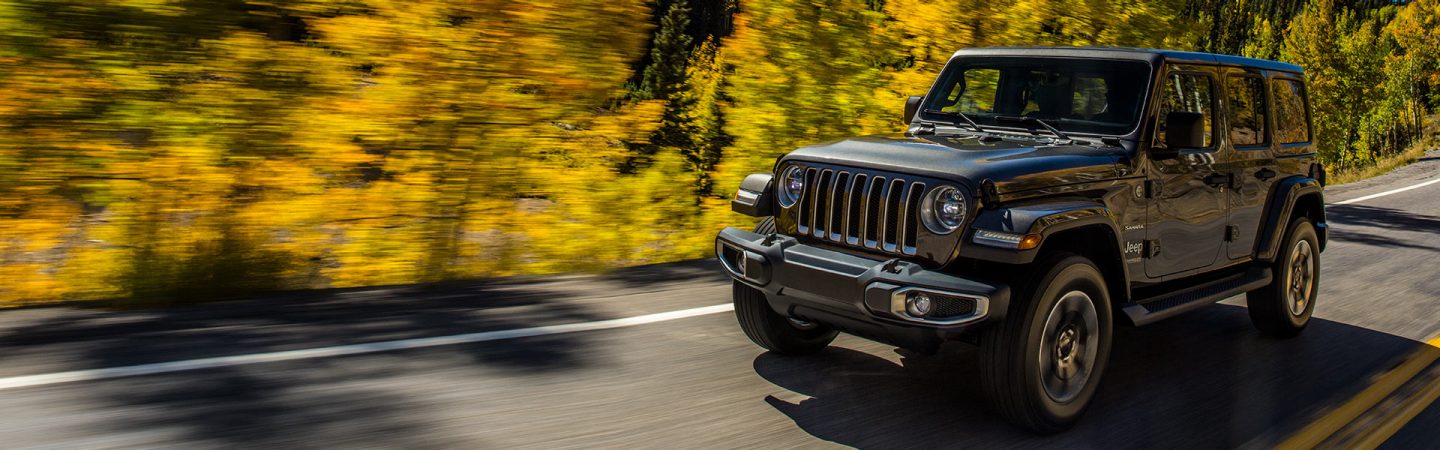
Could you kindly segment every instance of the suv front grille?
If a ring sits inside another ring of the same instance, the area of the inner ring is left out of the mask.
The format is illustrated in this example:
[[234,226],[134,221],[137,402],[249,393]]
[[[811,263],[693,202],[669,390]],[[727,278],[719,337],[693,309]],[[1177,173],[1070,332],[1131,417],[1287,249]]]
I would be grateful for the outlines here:
[[925,183],[849,170],[839,170],[824,168],[807,168],[805,176],[806,191],[799,202],[796,220],[799,234],[838,243],[902,255],[916,255],[916,239],[919,231],[918,208],[926,187]]

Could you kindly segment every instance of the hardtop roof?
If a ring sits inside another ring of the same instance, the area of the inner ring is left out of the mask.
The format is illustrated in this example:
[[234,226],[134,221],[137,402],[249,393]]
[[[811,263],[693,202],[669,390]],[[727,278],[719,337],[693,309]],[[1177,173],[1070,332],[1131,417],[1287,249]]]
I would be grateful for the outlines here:
[[992,47],[960,49],[951,57],[974,56],[1027,56],[1050,57],[1093,58],[1144,60],[1152,63],[1169,62],[1231,65],[1297,73],[1303,73],[1303,68],[1297,65],[1268,60],[1220,54],[1144,48],[1108,47],[1055,47],[1036,46],[1032,47]]

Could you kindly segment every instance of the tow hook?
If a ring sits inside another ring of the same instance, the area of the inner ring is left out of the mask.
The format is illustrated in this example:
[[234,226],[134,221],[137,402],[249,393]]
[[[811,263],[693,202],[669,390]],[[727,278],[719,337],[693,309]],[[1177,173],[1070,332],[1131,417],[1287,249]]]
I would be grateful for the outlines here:
[[899,266],[901,262],[898,258],[893,258],[883,263],[885,264],[881,267],[881,271],[889,273],[898,274],[902,272]]
[[777,240],[779,235],[778,233],[771,233],[765,237],[761,244],[766,247],[773,246]]

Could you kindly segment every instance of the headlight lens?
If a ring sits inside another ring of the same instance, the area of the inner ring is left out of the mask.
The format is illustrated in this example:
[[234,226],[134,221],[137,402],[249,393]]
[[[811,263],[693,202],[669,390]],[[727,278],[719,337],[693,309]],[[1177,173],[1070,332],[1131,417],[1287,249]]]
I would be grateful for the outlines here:
[[922,220],[929,230],[937,234],[947,234],[959,228],[963,223],[967,210],[965,195],[958,189],[950,186],[942,186],[931,191],[922,205]]
[[791,207],[800,199],[803,194],[804,188],[804,170],[798,166],[791,166],[785,170],[782,174],[778,188],[778,200],[782,207]]

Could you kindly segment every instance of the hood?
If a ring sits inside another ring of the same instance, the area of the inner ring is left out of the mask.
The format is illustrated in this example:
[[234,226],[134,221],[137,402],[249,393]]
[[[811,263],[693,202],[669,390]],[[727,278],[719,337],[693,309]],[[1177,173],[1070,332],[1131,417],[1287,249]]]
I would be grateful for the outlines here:
[[1000,136],[983,142],[978,136],[962,135],[939,135],[909,136],[896,134],[850,138],[801,148],[785,156],[782,161],[804,161],[913,174],[976,184],[986,179],[992,180],[1000,193],[1117,178],[1126,172],[1128,153],[1124,148],[1112,146],[1076,145],[1051,145],[1048,138],[1030,138],[1022,136]]

